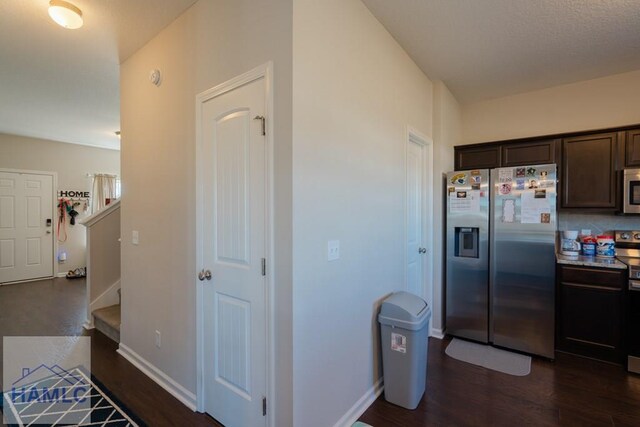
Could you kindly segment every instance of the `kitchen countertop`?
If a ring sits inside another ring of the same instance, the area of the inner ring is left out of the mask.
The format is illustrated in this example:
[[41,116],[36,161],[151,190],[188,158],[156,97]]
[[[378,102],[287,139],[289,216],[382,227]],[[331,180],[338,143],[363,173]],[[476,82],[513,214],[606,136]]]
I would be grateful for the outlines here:
[[582,256],[574,257],[570,257],[560,254],[556,254],[556,259],[558,264],[573,265],[607,268],[626,270],[628,266],[615,258],[603,258]]

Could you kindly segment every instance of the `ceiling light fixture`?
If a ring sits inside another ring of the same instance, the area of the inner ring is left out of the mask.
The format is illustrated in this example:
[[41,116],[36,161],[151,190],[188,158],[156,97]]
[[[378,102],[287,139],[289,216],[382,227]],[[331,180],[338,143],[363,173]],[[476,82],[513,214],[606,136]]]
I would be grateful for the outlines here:
[[82,27],[83,23],[82,12],[78,7],[68,2],[61,0],[50,0],[48,12],[50,16],[56,23],[65,28],[70,29],[76,29]]

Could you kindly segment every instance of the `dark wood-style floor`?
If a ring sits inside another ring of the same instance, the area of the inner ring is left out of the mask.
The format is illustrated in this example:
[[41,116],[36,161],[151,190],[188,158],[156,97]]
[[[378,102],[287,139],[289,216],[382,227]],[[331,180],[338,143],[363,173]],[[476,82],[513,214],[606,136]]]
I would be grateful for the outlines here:
[[[86,314],[85,284],[83,279],[69,280],[63,278],[11,285],[0,286],[0,335],[5,336],[44,336],[87,335],[92,338],[91,349],[91,373],[101,382],[125,405],[150,426],[221,426],[208,416],[193,412],[127,361],[116,352],[118,345],[97,330],[85,331],[82,327]],[[2,343],[0,339],[0,359],[2,354]],[[0,369],[0,385],[2,379]]]
[[523,377],[515,377],[465,363],[446,356],[445,350],[450,340],[430,339],[428,359],[427,390],[417,409],[413,411],[407,410],[386,402],[382,396],[361,416],[361,421],[374,426],[599,426],[640,426],[640,376],[628,373],[621,367],[565,354],[558,354],[555,362],[534,358],[530,375]]
[[[620,367],[559,353],[555,362],[534,359],[531,374],[526,377],[514,377],[464,363],[448,357],[444,353],[448,340],[431,339],[430,343],[427,383],[427,391],[418,408],[412,412],[390,404],[381,397],[361,416],[361,421],[376,427],[395,426],[512,426],[530,425],[541,426],[640,426],[640,376],[628,374]],[[121,401],[150,426],[219,426],[212,418],[191,411],[117,353],[117,344],[95,330],[87,333],[81,326],[85,316],[85,285],[83,280],[57,279],[0,287],[0,332],[1,336],[32,335],[72,335],[85,334],[92,337],[92,372]]]

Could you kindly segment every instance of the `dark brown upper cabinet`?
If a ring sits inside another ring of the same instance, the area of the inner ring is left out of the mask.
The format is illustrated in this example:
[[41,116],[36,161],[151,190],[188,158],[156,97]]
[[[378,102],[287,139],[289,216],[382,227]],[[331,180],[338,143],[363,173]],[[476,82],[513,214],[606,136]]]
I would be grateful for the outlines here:
[[561,196],[561,208],[587,208],[610,209],[616,208],[616,152],[617,136],[615,132],[579,136],[562,139]]
[[455,148],[455,170],[486,169],[496,168],[501,166],[501,149],[500,145],[486,145],[482,146],[458,147]]
[[506,142],[455,147],[455,170],[488,169],[503,167],[557,163],[559,156],[560,139],[543,139],[541,140]]
[[558,155],[557,150],[559,146],[559,140],[554,139],[550,140],[542,140],[531,142],[523,142],[507,143],[502,145],[502,159],[501,166],[507,167],[540,164],[549,164],[556,163]]
[[626,132],[625,140],[624,159],[624,167],[640,167],[640,129],[636,129],[634,130],[630,130]]

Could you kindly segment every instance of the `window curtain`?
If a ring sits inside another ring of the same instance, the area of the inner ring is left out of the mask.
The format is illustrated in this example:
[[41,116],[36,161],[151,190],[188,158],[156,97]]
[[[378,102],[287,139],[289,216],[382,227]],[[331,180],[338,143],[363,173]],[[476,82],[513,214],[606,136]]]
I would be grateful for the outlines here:
[[91,213],[94,213],[100,210],[110,203],[111,200],[116,198],[116,181],[117,177],[115,175],[99,174],[95,174],[93,178]]

